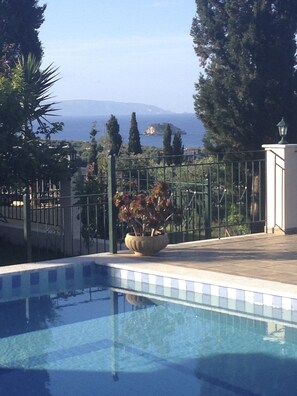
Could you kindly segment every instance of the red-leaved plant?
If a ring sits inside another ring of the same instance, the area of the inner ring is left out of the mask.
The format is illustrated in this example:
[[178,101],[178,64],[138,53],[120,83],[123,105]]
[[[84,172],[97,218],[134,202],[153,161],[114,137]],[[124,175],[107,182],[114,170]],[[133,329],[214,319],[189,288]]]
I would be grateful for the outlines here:
[[166,227],[171,221],[177,225],[181,224],[182,218],[181,210],[176,207],[172,201],[171,194],[169,187],[165,182],[159,182],[152,188],[151,193],[123,192],[117,192],[114,197],[114,205],[119,208],[118,218],[121,222],[125,222],[128,226],[132,228],[135,236],[143,236],[148,235],[152,236],[165,233]]

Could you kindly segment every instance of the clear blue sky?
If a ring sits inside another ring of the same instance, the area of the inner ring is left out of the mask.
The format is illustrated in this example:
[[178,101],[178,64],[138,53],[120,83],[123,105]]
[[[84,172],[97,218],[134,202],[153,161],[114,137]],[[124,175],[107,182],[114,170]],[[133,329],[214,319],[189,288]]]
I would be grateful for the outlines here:
[[199,63],[193,49],[193,42],[190,33],[192,19],[196,13],[195,0],[39,0],[40,5],[46,2],[45,21],[39,31],[39,37],[42,42],[44,51],[44,67],[52,63],[59,68],[61,80],[54,85],[53,93],[57,100],[80,99],[106,100],[143,103],[159,106],[164,109],[179,112],[193,112],[193,95],[195,91],[194,85],[199,75]]

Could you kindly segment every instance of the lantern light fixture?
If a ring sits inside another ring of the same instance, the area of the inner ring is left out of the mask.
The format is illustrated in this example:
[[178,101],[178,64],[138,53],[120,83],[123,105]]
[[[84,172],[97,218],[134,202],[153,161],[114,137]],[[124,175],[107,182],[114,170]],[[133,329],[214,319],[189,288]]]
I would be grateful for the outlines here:
[[284,117],[282,117],[281,121],[277,124],[278,130],[279,128],[279,134],[281,138],[281,140],[277,143],[280,144],[287,144],[287,143],[286,139],[288,126],[285,120],[284,121]]

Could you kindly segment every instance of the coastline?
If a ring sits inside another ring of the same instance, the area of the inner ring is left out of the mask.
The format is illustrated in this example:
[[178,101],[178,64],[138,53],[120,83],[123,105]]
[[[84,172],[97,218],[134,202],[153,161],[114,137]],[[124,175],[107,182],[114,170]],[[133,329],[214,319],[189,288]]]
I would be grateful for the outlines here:
[[[162,147],[163,143],[163,135],[145,135],[145,131],[151,124],[160,123],[170,123],[187,133],[182,135],[182,140],[185,148],[194,147],[198,148],[202,146],[202,140],[204,133],[204,129],[202,123],[198,120],[194,114],[164,114],[136,115],[138,127],[140,133],[141,145],[146,146],[151,146]],[[66,117],[55,117],[51,118],[51,122],[64,122],[64,130],[53,137],[57,140],[64,140],[89,141],[91,128],[94,124],[98,133],[96,138],[99,139],[106,134],[106,123],[110,117],[110,115],[95,117],[89,116],[75,117],[77,116]],[[115,115],[118,121],[120,128],[120,132],[124,144],[128,143],[131,116],[128,115],[120,116]]]

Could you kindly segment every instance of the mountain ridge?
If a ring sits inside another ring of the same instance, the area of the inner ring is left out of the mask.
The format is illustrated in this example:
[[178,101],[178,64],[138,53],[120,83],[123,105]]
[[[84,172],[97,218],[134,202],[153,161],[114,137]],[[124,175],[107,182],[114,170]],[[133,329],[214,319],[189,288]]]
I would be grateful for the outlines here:
[[83,100],[78,99],[74,100],[66,100],[60,101],[57,105],[60,115],[65,116],[97,116],[114,114],[115,115],[130,115],[133,111],[137,114],[174,114],[174,112],[168,111],[153,105],[149,105],[140,103],[118,102],[114,101],[88,100]]

